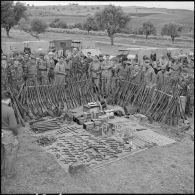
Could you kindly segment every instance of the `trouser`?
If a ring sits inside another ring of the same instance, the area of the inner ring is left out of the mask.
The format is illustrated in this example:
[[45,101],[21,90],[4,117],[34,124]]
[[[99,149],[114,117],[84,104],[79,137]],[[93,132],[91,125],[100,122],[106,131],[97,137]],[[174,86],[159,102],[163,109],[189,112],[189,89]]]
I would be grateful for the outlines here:
[[63,84],[65,79],[65,76],[62,74],[56,74],[55,79],[55,83],[56,85],[61,84]]
[[42,71],[40,70],[41,75],[40,80],[42,85],[47,84],[48,84],[47,71]]
[[95,91],[97,91],[98,90],[99,92],[99,84],[100,82],[98,77],[92,77],[92,80],[95,85],[95,89],[96,87]]
[[8,176],[13,174],[15,170],[15,163],[17,155],[19,144],[19,143],[17,139],[13,134],[12,131],[4,130],[2,130],[2,137],[3,151],[3,161],[1,167],[2,170],[6,172],[4,173]]
[[102,77],[102,94],[106,95],[107,96],[109,92],[111,85],[111,75],[106,75],[108,76],[104,75]]

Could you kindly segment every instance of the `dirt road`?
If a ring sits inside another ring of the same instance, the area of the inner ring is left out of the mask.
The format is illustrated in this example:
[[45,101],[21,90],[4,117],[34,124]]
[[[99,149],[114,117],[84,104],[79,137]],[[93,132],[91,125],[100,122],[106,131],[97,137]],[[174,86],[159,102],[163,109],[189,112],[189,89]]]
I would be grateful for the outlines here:
[[[82,172],[76,175],[72,176],[67,173],[65,173],[52,156],[44,152],[37,144],[33,142],[35,139],[27,133],[27,129],[21,127],[19,137],[20,143],[20,147],[17,162],[17,176],[1,184],[2,193],[82,193],[194,193],[194,142],[187,137],[178,138],[176,143],[162,147],[155,147],[141,152],[122,160],[100,169],[95,172],[90,171],[86,172]],[[170,131],[163,132],[171,135]]]

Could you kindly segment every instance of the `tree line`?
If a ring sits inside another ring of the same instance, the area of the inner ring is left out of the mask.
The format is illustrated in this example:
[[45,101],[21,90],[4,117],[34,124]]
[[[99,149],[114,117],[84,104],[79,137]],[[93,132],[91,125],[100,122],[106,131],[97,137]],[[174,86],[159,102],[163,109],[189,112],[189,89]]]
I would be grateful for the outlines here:
[[[72,25],[68,25],[61,19],[57,18],[52,21],[49,25],[49,27],[56,28],[62,28],[66,29],[76,28],[88,31],[88,33],[93,30],[94,31],[106,31],[111,41],[111,45],[114,45],[114,37],[116,33],[129,33],[127,34],[133,33],[129,30],[128,25],[131,20],[130,15],[124,13],[121,7],[117,7],[112,5],[106,7],[101,11],[97,11],[94,16],[89,16],[84,23],[79,23]],[[29,20],[26,14],[27,8],[25,5],[19,2],[14,3],[14,1],[1,1],[1,25],[6,31],[8,37],[9,37],[9,33],[11,29],[16,25],[18,25],[20,29],[39,39],[39,35],[45,32],[48,26],[45,21],[40,18],[36,18]],[[172,42],[174,43],[176,37],[179,37],[181,33],[184,28],[182,25],[175,23],[170,23],[164,25],[161,30],[161,34],[162,36],[166,35],[171,37]],[[143,23],[141,27],[136,31],[132,34],[145,35],[147,40],[150,35],[156,35],[156,29],[154,25],[149,21]]]

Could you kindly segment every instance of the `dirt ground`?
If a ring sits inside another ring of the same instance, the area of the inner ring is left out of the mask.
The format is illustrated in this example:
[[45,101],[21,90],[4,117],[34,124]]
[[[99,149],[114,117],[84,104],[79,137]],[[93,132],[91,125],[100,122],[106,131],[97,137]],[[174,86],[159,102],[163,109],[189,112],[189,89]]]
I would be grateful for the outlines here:
[[55,160],[53,156],[43,151],[35,142],[35,137],[32,137],[28,132],[27,128],[21,128],[19,136],[20,146],[18,156],[16,163],[17,169],[17,175],[12,179],[1,182],[1,189],[3,194],[14,193],[20,194],[29,193],[194,193],[194,142],[185,134],[178,134],[170,128],[160,128],[160,125],[150,125],[155,131],[159,132],[177,140],[176,143],[162,147],[156,146],[152,148],[133,155],[119,161],[106,166],[95,171],[89,170],[86,172],[81,172],[73,176],[65,172]]

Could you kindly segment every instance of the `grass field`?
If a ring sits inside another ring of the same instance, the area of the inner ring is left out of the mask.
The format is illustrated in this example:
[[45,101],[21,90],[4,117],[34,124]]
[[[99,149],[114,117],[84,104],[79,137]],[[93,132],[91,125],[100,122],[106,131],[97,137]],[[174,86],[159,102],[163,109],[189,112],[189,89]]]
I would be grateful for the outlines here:
[[[162,48],[171,47],[185,48],[189,48],[193,49],[194,47],[194,42],[179,41],[174,44],[172,44],[170,40],[156,40],[152,39],[148,40],[142,39],[136,38],[138,39],[116,37],[115,40],[115,45],[113,46],[110,45],[110,40],[108,36],[99,36],[85,35],[71,34],[61,33],[47,32],[43,34],[41,34],[40,39],[43,40],[70,39],[77,40],[81,40],[84,44],[85,45],[90,45],[94,48],[95,47],[100,49],[102,53],[108,53],[111,55],[117,55],[118,53],[118,49],[122,48],[143,47],[158,47]],[[5,30],[2,30],[1,39],[2,43],[5,42],[14,42],[31,41],[36,41],[36,39],[28,34],[22,31],[11,29],[10,34],[11,38],[7,38],[6,35]],[[117,46],[120,45],[122,46]]]
[[[153,23],[156,28],[159,34],[162,27],[165,23],[171,22],[175,22],[185,26],[185,32],[189,31],[189,28],[194,26],[194,12],[189,10],[178,10],[158,8],[132,7],[122,7],[125,13],[130,14],[128,15],[133,16],[128,26],[135,29],[141,26],[143,22],[150,21]],[[48,24],[57,17],[62,19],[69,24],[80,23],[84,22],[89,15],[94,15],[98,11],[102,10],[106,6],[100,5],[90,6],[69,5],[65,6],[39,6],[33,7],[29,6],[27,12],[30,18],[37,17],[42,17]]]

